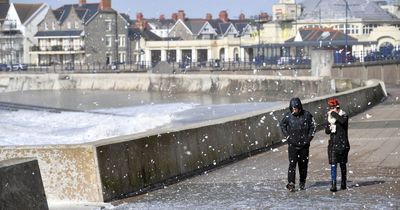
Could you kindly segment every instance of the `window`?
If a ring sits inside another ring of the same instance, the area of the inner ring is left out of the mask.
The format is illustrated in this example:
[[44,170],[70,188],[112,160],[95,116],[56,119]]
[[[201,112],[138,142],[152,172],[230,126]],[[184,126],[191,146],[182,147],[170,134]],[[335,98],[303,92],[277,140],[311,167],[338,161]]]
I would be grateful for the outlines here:
[[71,29],[72,25],[71,27],[71,22],[67,22],[67,28],[70,29]]
[[79,22],[77,21],[75,21],[75,29],[79,29]]
[[373,29],[377,28],[377,27],[381,25],[375,24],[366,24],[368,25],[364,25],[363,28],[363,34],[369,34],[371,33]]
[[111,47],[112,45],[112,37],[110,36],[108,37],[106,37],[106,45],[107,47]]
[[126,54],[124,52],[120,52],[118,56],[119,58],[119,62],[121,63],[125,63],[126,59]]
[[44,24],[44,29],[47,30],[48,30],[48,25],[46,21]]
[[[347,28],[347,33],[350,34],[358,34],[359,32],[359,27],[355,25],[349,25],[348,23]],[[337,30],[340,30],[341,32],[346,33],[345,28],[345,24],[338,24],[340,25],[336,25],[333,27]]]
[[52,30],[55,30],[56,28],[54,20],[52,23]]
[[106,31],[111,31],[112,29],[112,24],[111,20],[106,20]]
[[125,35],[119,35],[119,41],[118,39],[119,43],[119,47],[125,47]]

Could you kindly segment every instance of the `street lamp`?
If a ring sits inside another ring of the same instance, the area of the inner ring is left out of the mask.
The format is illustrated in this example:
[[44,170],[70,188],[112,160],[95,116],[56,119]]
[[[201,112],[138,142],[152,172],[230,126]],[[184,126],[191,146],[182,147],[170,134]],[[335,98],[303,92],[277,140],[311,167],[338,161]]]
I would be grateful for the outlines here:
[[[349,62],[348,61],[347,53],[348,51],[348,14],[349,6],[357,6],[360,4],[353,4],[349,5],[347,0],[342,0],[346,3],[344,4],[345,8],[345,24],[344,28],[345,32],[345,63]],[[343,4],[338,4],[339,6],[343,6]]]
[[[260,32],[261,24],[263,24],[267,22],[267,20],[262,20],[261,17],[261,13],[258,17],[258,20],[254,21],[257,23],[257,27],[258,41],[257,59],[255,60],[260,59],[260,55],[261,57],[260,53],[261,43]],[[259,61],[261,65],[261,60],[259,60]]]

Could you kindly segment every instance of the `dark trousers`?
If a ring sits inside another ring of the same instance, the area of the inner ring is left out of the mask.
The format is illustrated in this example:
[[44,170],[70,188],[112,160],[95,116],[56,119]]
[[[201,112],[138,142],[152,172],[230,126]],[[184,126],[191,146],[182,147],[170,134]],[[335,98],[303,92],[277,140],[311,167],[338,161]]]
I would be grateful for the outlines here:
[[296,171],[296,166],[298,163],[299,169],[300,179],[300,183],[304,183],[306,182],[308,166],[309,154],[309,146],[311,145],[307,145],[302,147],[290,146],[289,144],[288,149],[289,161],[288,178],[288,182],[291,183],[295,183]]

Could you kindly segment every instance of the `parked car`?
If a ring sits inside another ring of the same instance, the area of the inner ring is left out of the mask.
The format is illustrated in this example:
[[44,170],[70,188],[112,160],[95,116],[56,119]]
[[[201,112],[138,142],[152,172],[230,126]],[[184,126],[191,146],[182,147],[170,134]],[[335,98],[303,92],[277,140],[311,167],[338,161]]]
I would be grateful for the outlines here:
[[26,64],[11,64],[11,67],[8,63],[7,68],[7,70],[12,71],[22,70],[26,70],[28,69],[28,65]]
[[117,62],[115,61],[110,64],[112,70],[118,70],[120,65],[123,65],[125,63],[121,62]]
[[0,63],[0,71],[5,71],[9,68],[7,68],[8,66],[9,65]]
[[72,63],[67,63],[65,67],[65,70],[71,71],[75,70],[75,65]]

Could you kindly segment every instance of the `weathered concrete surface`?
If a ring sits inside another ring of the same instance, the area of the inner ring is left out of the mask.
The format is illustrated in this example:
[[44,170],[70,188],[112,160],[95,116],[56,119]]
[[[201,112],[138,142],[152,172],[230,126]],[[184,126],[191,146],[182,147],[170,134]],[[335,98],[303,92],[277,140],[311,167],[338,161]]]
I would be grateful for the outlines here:
[[[103,140],[96,142],[80,145],[0,147],[0,160],[21,157],[34,157],[38,159],[43,178],[43,183],[49,200],[63,200],[97,202],[107,201],[143,191],[156,186],[170,180],[174,180],[203,171],[254,151],[262,150],[275,143],[280,142],[281,134],[277,126],[278,120],[288,107],[277,107],[274,109],[262,110],[255,112],[185,126],[175,130],[161,130]],[[340,100],[349,101],[347,109],[351,115],[355,114],[377,104],[384,96],[384,92],[378,83],[356,89],[336,95]],[[312,112],[318,122],[322,121],[327,96],[304,100],[304,107]],[[296,87],[301,87],[299,91],[305,92],[312,89],[296,79],[287,80],[284,86],[285,90]],[[84,87],[92,86],[103,87],[107,79],[105,74],[100,77],[93,77],[94,83],[86,80]],[[230,85],[219,84],[224,87],[217,90],[225,90]],[[259,83],[250,80],[247,84],[255,85]],[[163,75],[155,78],[163,81]],[[31,88],[30,84],[22,87]],[[296,93],[287,92],[288,96]],[[82,75],[88,77],[94,75]]]
[[[287,110],[287,107],[276,107],[268,110],[262,110],[252,113],[185,126],[177,130],[153,131],[125,137],[96,142],[100,176],[103,188],[104,200],[109,201],[134,194],[138,194],[167,182],[176,180],[233,160],[235,158],[263,149],[280,142],[282,136],[278,126],[279,120]],[[339,100],[349,102],[341,106],[352,116],[377,104],[386,96],[380,84],[376,83],[370,86],[356,89],[335,95]],[[331,96],[326,96],[304,101],[304,108],[313,114],[317,122],[321,124],[324,120],[326,109],[326,99]]]
[[99,178],[97,170],[97,160],[96,160],[94,147],[86,145],[79,146],[61,145],[56,146],[14,146],[0,147],[0,160],[5,160],[15,158],[29,158],[33,157],[37,159],[41,173],[44,187],[47,195],[48,200],[58,201],[59,200],[82,201],[97,202],[103,200]]
[[[288,154],[286,145],[272,148],[269,152],[261,153],[231,164],[225,165],[196,177],[138,196],[114,202],[116,210],[158,209],[296,209],[400,209],[400,203],[400,103],[400,85],[395,88],[388,88],[389,98],[384,102],[350,118],[349,136],[351,147],[348,166],[348,190],[341,190],[335,193],[329,192],[330,168],[327,155],[328,136],[322,131],[318,132],[311,144],[309,170],[306,190],[289,193],[285,188],[287,181]],[[347,101],[342,101],[343,105]]]
[[56,90],[71,89],[94,90],[124,90],[147,91],[154,91],[174,93],[197,92],[214,93],[229,94],[233,95],[238,94],[245,94],[250,95],[254,92],[262,92],[271,96],[278,95],[281,97],[289,97],[292,95],[296,95],[304,97],[313,97],[333,93],[331,86],[326,84],[326,81],[319,77],[264,76],[256,75],[188,75],[183,74],[177,75],[153,74],[140,74],[42,74],[0,74],[0,92],[4,92],[28,90]]
[[0,209],[5,210],[19,210],[23,209],[38,210],[44,210],[48,209],[48,206],[45,192],[43,187],[41,175],[37,160],[33,159],[20,159],[13,159],[0,161]]
[[400,63],[391,63],[383,61],[380,63],[364,63],[346,66],[334,66],[332,69],[332,78],[343,78],[360,79],[364,81],[372,79],[377,79],[386,83],[384,84],[399,85],[400,83]]

